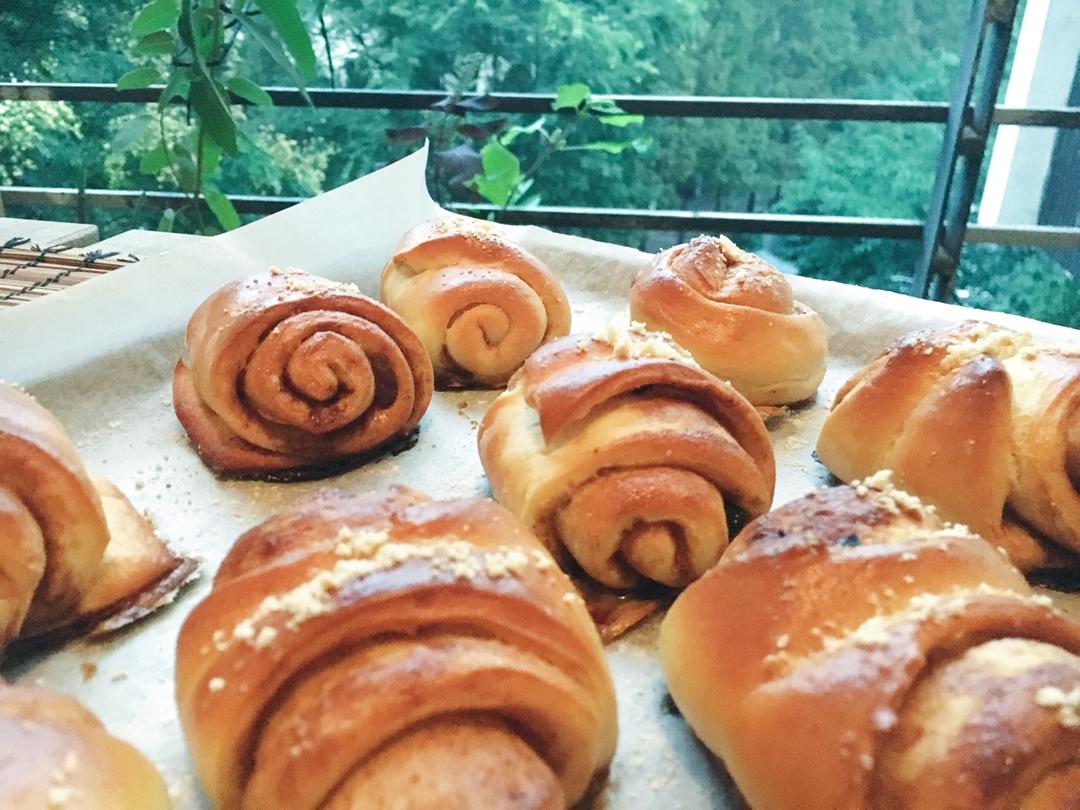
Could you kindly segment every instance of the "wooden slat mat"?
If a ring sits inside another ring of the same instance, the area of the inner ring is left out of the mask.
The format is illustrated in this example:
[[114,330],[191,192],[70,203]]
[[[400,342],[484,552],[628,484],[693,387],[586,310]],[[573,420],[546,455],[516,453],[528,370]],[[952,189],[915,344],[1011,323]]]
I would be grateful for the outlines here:
[[113,251],[99,251],[59,246],[42,249],[30,243],[29,239],[14,238],[0,245],[0,308],[14,306],[99,276],[125,265],[138,261],[138,257]]

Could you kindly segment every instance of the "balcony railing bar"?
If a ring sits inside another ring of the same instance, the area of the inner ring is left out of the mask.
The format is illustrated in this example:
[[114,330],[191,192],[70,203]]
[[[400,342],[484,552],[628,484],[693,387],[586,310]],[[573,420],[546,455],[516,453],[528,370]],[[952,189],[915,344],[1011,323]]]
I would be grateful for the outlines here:
[[[559,228],[595,228],[716,232],[717,231],[788,235],[917,240],[921,238],[923,223],[917,219],[754,213],[711,212],[546,206],[502,209],[484,204],[456,204],[449,206],[455,211],[481,216],[492,215],[501,222]],[[0,197],[10,204],[74,206],[80,202],[93,207],[112,208],[131,208],[142,206],[158,209],[181,204],[188,198],[176,192],[0,186]],[[967,230],[967,239],[971,242],[1023,245],[1057,249],[1080,249],[1080,229],[1049,226],[985,226],[970,224]],[[303,201],[301,197],[230,195],[230,199],[239,212],[263,215],[279,211]]]
[[[795,120],[833,120],[944,124],[948,119],[949,102],[842,99],[809,99],[742,97],[607,95],[628,112],[654,117],[699,118],[761,118]],[[129,103],[156,102],[163,86],[121,91],[111,84],[88,83],[0,82],[0,100]],[[307,91],[315,107],[328,108],[402,110],[423,110],[435,107],[447,98],[445,92],[416,90],[389,90],[312,88]],[[530,93],[494,93],[489,95],[466,97],[456,101],[457,109],[474,113],[549,113],[554,95]],[[1034,108],[997,106],[992,117],[993,124],[1071,128],[1080,128],[1080,109],[1065,107]],[[276,105],[284,107],[305,107],[308,103],[297,89],[285,87],[266,88]]]

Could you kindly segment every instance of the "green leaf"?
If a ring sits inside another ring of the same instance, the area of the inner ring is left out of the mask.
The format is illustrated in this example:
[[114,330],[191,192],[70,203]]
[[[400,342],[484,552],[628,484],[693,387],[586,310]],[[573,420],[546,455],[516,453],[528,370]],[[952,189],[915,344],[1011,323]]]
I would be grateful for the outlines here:
[[541,196],[538,194],[533,194],[521,199],[517,204],[518,208],[533,209],[538,207],[541,201]]
[[180,13],[177,28],[181,40],[188,48],[192,56],[192,63],[189,69],[195,78],[202,77],[209,79],[206,62],[203,55],[206,44],[195,22],[195,15],[192,4],[192,0],[181,0]]
[[296,4],[293,0],[253,0],[255,4],[271,22],[288,51],[292,55],[299,73],[308,80],[314,78],[316,70],[315,56],[311,41],[298,12]]
[[133,49],[135,53],[142,54],[171,54],[175,49],[175,41],[173,35],[168,31],[158,31],[142,37]]
[[138,115],[127,120],[119,126],[111,142],[112,151],[123,153],[129,150],[145,135],[152,120],[148,115]]
[[547,120],[543,117],[537,119],[530,124],[525,126],[512,126],[503,131],[498,137],[499,142],[507,146],[511,144],[519,135],[531,134],[542,129]]
[[141,175],[155,175],[163,169],[168,163],[168,157],[163,143],[159,142],[154,148],[144,154],[140,160],[138,169]]
[[588,113],[594,115],[615,115],[624,113],[624,110],[616,104],[613,100],[604,98],[590,98],[585,110]]
[[196,163],[192,153],[185,145],[178,144],[173,147],[172,166],[178,185],[183,192],[193,193],[199,187],[196,177]]
[[208,138],[204,138],[202,145],[201,171],[204,181],[213,176],[216,172],[220,163],[221,153],[221,148],[217,143]]
[[171,29],[179,17],[179,8],[176,0],[155,0],[137,13],[131,24],[131,33],[135,36],[141,36]]
[[193,52],[196,51],[196,42],[192,11],[191,0],[182,0],[178,17],[178,31],[182,42],[190,48]]
[[173,231],[176,217],[176,211],[171,208],[166,208],[163,213],[157,225],[157,230],[169,232]]
[[162,76],[156,68],[150,67],[139,67],[125,74],[117,80],[116,84],[117,90],[124,90],[144,88],[156,83],[162,81]]
[[189,97],[192,108],[201,121],[207,134],[228,154],[233,155],[237,154],[236,131],[236,124],[228,108],[216,83],[205,77],[201,77],[192,82]]
[[175,96],[187,101],[190,90],[191,80],[187,70],[177,70],[170,77],[158,99],[158,104],[165,104],[171,101]]
[[516,175],[520,173],[520,161],[513,152],[496,142],[487,143],[481,153],[481,165],[486,176],[505,176]]
[[196,5],[192,17],[192,31],[196,45],[197,53],[202,60],[207,60],[211,55],[223,42],[221,28],[218,24],[219,20],[219,11],[212,5],[205,5],[200,3]]
[[563,151],[583,150],[602,151],[612,154],[619,154],[629,149],[639,153],[645,152],[651,145],[651,138],[636,138],[629,141],[596,141],[573,146]]
[[643,124],[644,116],[639,114],[620,114],[618,115],[603,115],[599,117],[599,121],[603,124],[616,127],[624,127]]
[[208,184],[203,187],[203,196],[208,206],[223,230],[231,230],[240,226],[241,222],[238,214],[230,200],[219,190],[215,186]]
[[254,82],[244,77],[235,76],[226,80],[225,84],[228,90],[235,95],[248,101],[257,106],[271,106],[273,102],[269,94]]
[[591,96],[590,88],[586,85],[581,83],[561,85],[557,88],[556,98],[552,105],[553,110],[570,109],[579,110],[584,103],[588,101]]
[[519,182],[511,199],[511,202],[516,202],[525,196],[533,186],[535,182],[535,178],[529,178]]
[[519,160],[511,151],[496,141],[490,141],[481,152],[481,165],[483,173],[474,177],[472,183],[477,192],[494,205],[506,206],[515,194],[522,179]]
[[244,20],[245,28],[278,64],[283,67],[290,76],[293,82],[301,91],[306,101],[310,106],[311,100],[304,89],[305,81],[270,28],[255,18],[249,17]]
[[576,149],[597,151],[602,151],[611,154],[619,154],[628,149],[633,148],[633,143],[629,141],[597,141],[579,145],[575,147]]

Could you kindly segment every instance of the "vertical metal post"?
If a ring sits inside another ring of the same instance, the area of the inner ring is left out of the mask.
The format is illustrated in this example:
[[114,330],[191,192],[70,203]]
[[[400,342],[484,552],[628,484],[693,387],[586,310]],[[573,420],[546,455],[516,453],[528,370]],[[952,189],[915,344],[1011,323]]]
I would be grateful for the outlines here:
[[1016,16],[1017,0],[974,0],[968,24],[966,39],[951,100],[945,135],[938,161],[937,171],[923,232],[922,252],[915,269],[911,294],[946,301],[951,298],[956,272],[964,242],[971,207],[987,145],[989,130]]

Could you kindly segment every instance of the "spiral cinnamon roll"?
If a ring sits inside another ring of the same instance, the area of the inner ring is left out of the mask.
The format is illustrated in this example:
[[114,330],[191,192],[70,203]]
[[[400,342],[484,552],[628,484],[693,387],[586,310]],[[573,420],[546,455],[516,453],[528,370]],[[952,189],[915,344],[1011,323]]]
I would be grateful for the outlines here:
[[568,333],[571,319],[568,301],[557,279],[542,262],[501,234],[493,224],[463,217],[449,216],[421,223],[405,234],[383,272],[380,299],[401,315],[420,337],[431,359],[439,387],[500,387],[539,345]]
[[780,271],[754,254],[744,251],[727,238],[702,236],[662,252],[634,278],[630,292],[630,316],[650,328],[667,332],[681,345],[688,349],[702,367],[731,384],[755,405],[781,405],[805,400],[814,395],[824,376],[827,347],[826,325],[814,311],[794,300],[790,284]]
[[1080,350],[1039,344],[1030,334],[970,320],[949,328],[908,333],[842,386],[818,437],[817,452],[822,463],[842,481],[863,477],[882,467],[893,470],[898,483],[936,507],[946,519],[966,524],[992,542],[1005,547],[1016,565],[1026,570],[1051,564],[1077,565],[1044,542],[1046,538],[1074,552],[1080,552]]
[[186,343],[191,365],[179,360],[173,375],[173,399],[176,413],[201,458],[214,472],[236,476],[315,475],[339,468],[415,429],[430,401],[433,385],[431,364],[417,337],[398,316],[351,285],[335,283],[295,270],[275,270],[221,287],[196,310],[187,327]]
[[177,642],[176,693],[185,733],[206,792],[219,808],[311,808],[394,807],[558,810],[576,803],[611,760],[616,742],[615,694],[600,643],[580,597],[537,540],[503,508],[484,498],[436,502],[406,487],[361,497],[326,491],[280,513],[241,536],[223,562],[210,595],[189,614]]
[[165,601],[195,571],[195,562],[172,554],[153,529],[116,487],[87,473],[61,423],[30,395],[12,385],[0,384],[0,623],[0,651],[15,638],[31,638],[62,629],[89,629],[99,622],[98,629],[113,629],[141,616]]
[[496,498],[525,521],[565,564],[572,558],[587,575],[609,587],[626,588],[650,580],[669,586],[685,586],[717,562],[735,528],[769,509],[775,485],[774,459],[765,427],[753,407],[735,389],[705,371],[667,337],[634,324],[625,330],[613,326],[595,336],[570,336],[536,351],[484,415],[478,434],[480,456]]

